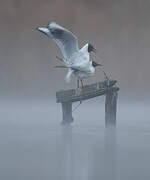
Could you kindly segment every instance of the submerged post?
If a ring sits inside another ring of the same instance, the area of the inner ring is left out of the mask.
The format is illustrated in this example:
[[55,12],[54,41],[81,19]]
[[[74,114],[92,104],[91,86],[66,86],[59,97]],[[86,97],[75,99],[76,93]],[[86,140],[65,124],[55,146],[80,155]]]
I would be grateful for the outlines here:
[[106,126],[110,126],[111,125],[115,126],[116,124],[116,114],[117,96],[117,91],[120,89],[116,86],[115,85],[117,81],[115,80],[104,80],[106,81],[96,83],[94,84],[84,86],[80,91],[77,91],[77,89],[61,90],[57,92],[56,93],[56,97],[57,103],[61,103],[62,105],[63,122],[61,123],[69,123],[73,122],[72,111],[72,106],[73,102],[88,100],[88,99],[104,95],[106,95],[105,108],[105,122]]
[[63,119],[62,123],[69,123],[73,122],[72,111],[72,103],[70,102],[62,102],[61,105],[62,103],[62,107]]
[[116,125],[116,119],[117,103],[117,98],[118,94],[117,91],[112,90],[114,89],[108,88],[108,90],[106,92],[105,107],[105,126],[108,127],[115,127]]

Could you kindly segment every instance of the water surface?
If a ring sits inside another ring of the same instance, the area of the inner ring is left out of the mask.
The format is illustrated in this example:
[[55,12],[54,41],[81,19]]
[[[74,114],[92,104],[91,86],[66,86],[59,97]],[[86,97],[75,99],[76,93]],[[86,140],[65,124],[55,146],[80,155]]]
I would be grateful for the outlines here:
[[60,125],[61,119],[61,106],[55,103],[39,102],[26,102],[22,103],[18,102],[3,102],[0,106],[0,111],[1,115],[0,120],[0,179],[7,180],[52,180],[97,180],[101,179],[122,180],[150,180],[150,121],[148,118],[149,112],[149,108],[148,104],[133,103],[119,104],[117,119],[117,125],[116,129],[105,129],[104,122],[104,110],[103,103],[98,103],[86,102],[75,111],[73,115],[75,120],[73,124],[69,126]]

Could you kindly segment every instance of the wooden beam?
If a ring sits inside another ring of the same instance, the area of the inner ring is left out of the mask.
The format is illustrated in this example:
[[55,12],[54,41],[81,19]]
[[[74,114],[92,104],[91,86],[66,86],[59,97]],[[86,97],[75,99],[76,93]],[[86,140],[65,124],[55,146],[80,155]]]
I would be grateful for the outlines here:
[[82,101],[88,99],[92,98],[106,94],[107,89],[111,87],[112,91],[117,91],[120,89],[117,87],[113,87],[116,83],[118,81],[114,80],[106,80],[106,81],[95,83],[96,84],[87,85],[80,89],[80,92],[79,89],[76,89],[64,90],[56,92],[56,95],[57,103],[70,102]]

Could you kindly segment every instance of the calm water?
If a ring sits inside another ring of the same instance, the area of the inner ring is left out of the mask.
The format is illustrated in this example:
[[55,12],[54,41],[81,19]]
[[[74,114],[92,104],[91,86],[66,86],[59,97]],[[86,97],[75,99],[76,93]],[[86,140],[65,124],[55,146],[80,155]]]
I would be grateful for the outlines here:
[[119,105],[117,117],[117,129],[105,129],[104,124],[104,105],[97,102],[93,103],[86,102],[78,109],[73,114],[75,121],[72,125],[68,126],[61,125],[61,106],[55,102],[50,104],[43,102],[31,103],[21,103],[5,102],[0,105],[0,179],[5,180],[89,180],[110,180],[150,180],[150,123],[149,114],[150,106],[147,104],[134,103]]

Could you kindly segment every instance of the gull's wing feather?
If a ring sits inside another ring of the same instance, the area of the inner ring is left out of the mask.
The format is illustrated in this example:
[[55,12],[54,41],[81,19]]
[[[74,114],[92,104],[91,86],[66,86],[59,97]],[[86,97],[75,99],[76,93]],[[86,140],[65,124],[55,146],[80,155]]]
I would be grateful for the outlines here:
[[53,22],[48,25],[48,29],[50,30],[50,36],[56,43],[59,47],[65,59],[70,59],[70,58],[76,51],[77,53],[79,49],[78,46],[78,41],[75,35],[73,35],[73,33],[64,28],[57,24]]

